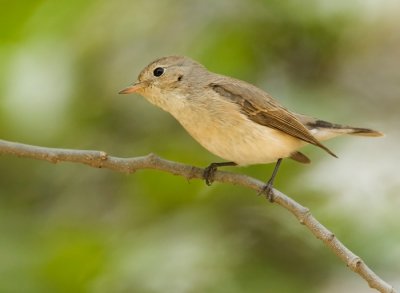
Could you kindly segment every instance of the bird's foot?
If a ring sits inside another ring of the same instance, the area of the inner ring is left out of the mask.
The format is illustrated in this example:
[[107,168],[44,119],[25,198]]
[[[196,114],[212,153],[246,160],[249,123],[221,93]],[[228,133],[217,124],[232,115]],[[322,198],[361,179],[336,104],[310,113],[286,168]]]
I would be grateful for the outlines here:
[[265,194],[266,197],[271,203],[274,202],[274,197],[275,195],[273,189],[273,184],[278,170],[282,161],[282,158],[279,158],[275,166],[271,177],[267,182],[265,186],[261,189],[259,194]]
[[259,193],[260,194],[264,194],[270,203],[274,202],[274,197],[273,184],[273,180],[269,180],[262,188]]
[[210,186],[213,183],[214,179],[215,172],[216,172],[218,167],[227,166],[234,166],[238,165],[234,162],[221,162],[217,163],[212,163],[206,168],[205,169],[203,173],[203,177],[206,183],[206,184]]
[[214,176],[216,171],[218,167],[218,164],[216,163],[212,163],[207,167],[206,167],[203,173],[203,178],[205,181],[205,183],[209,186],[213,183],[214,179]]

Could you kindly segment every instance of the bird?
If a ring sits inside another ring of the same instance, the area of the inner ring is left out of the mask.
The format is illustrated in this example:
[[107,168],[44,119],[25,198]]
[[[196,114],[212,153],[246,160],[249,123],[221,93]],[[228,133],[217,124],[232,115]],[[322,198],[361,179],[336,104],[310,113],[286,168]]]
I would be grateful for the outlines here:
[[374,137],[383,136],[381,132],[366,128],[355,127],[333,123],[293,112],[282,106],[278,101],[265,91],[245,81],[212,72],[198,62],[186,56],[168,56],[155,59],[141,71],[136,81],[118,93],[123,94],[137,93],[145,98],[151,103],[170,113],[197,142],[210,152],[227,161],[221,162],[213,162],[204,170],[203,177],[207,185],[211,185],[216,171],[221,166],[246,166],[250,165],[276,163],[272,175],[260,192],[264,193],[270,201],[273,201],[273,184],[282,160],[286,157],[305,164],[310,163],[310,159],[298,149],[310,143],[334,157],[338,156],[321,142],[345,134]]

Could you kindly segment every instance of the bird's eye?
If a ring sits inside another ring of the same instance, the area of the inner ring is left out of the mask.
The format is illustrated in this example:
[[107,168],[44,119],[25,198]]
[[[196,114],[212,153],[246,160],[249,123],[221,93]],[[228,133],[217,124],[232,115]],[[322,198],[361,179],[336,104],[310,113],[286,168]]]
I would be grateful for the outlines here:
[[153,75],[157,77],[161,76],[164,72],[164,68],[160,67],[158,67],[154,69],[153,74]]

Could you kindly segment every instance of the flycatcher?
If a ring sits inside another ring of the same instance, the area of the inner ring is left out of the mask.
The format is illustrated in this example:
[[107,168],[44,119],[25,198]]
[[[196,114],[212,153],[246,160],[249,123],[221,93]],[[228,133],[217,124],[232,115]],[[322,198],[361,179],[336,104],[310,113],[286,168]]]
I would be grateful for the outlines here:
[[153,104],[172,114],[194,139],[210,152],[228,161],[226,162],[212,163],[205,169],[203,177],[208,185],[212,183],[214,174],[218,167],[223,166],[262,164],[276,162],[275,168],[271,177],[262,190],[272,202],[273,198],[272,190],[274,179],[283,158],[290,158],[301,163],[310,163],[309,158],[297,150],[307,144],[315,145],[335,157],[334,153],[320,142],[344,134],[376,137],[383,135],[380,132],[365,128],[359,128],[336,124],[291,112],[282,106],[268,93],[247,82],[211,72],[197,62],[187,57],[179,56],[169,56],[160,58],[152,62],[141,71],[136,82],[118,93],[123,94],[137,93],[143,96]]

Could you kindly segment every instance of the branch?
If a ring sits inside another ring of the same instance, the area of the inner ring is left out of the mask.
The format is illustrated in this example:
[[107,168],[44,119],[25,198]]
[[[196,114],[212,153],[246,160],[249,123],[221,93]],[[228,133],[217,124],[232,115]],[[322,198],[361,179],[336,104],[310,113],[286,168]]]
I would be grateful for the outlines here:
[[[44,160],[54,163],[63,162],[71,162],[80,163],[97,168],[106,168],[114,171],[126,173],[133,173],[137,170],[144,169],[154,169],[185,177],[188,179],[203,179],[203,173],[204,169],[166,160],[152,154],[145,156],[129,158],[122,158],[110,156],[103,151],[62,149],[41,147],[0,140],[0,154],[8,154],[20,157]],[[319,239],[326,245],[352,270],[366,280],[370,287],[382,292],[396,293],[397,291],[390,285],[384,281],[375,273],[369,268],[363,260],[348,249],[336,236],[313,217],[309,209],[301,205],[289,197],[274,188],[273,193],[274,202],[285,208],[289,211]],[[249,176],[220,171],[215,172],[214,180],[220,182],[243,186],[254,190],[258,192],[264,187],[264,183]]]

